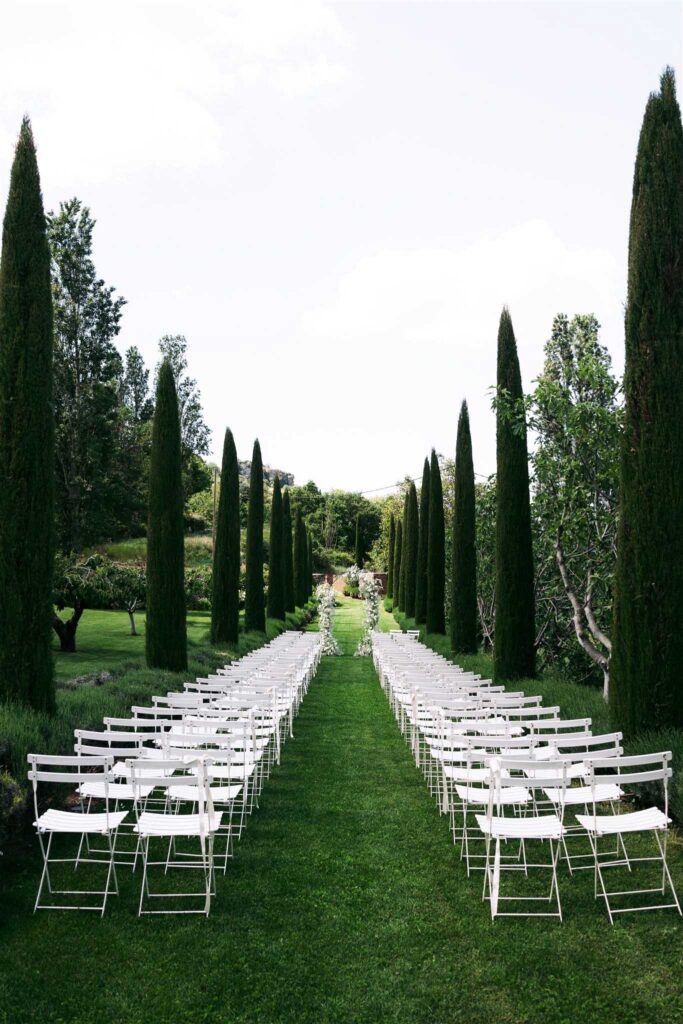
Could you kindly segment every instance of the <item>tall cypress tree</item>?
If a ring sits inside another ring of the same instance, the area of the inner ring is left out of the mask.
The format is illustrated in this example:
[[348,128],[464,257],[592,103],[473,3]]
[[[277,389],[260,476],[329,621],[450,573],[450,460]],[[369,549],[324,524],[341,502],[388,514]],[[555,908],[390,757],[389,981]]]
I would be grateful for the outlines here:
[[283,516],[282,520],[283,532],[282,550],[283,564],[283,577],[285,608],[285,612],[293,612],[295,608],[294,581],[293,548],[291,505],[289,490],[285,488],[283,499]]
[[271,512],[269,555],[269,572],[267,613],[270,618],[284,620],[285,610],[283,540],[283,515],[281,485],[277,474],[274,478]]
[[405,612],[406,608],[405,597],[406,571],[408,559],[407,554],[407,547],[409,531],[408,517],[409,515],[409,494],[407,490],[404,496],[402,522],[402,539],[401,562],[400,574],[398,583],[399,601],[399,606],[401,610]]
[[245,631],[266,631],[263,563],[264,559],[263,544],[264,504],[263,473],[262,458],[258,438],[254,443],[250,475],[246,546]]
[[520,432],[517,408],[523,399],[521,377],[513,326],[508,309],[504,308],[501,314],[498,337],[497,386],[498,396],[497,419],[496,553],[494,672],[496,680],[503,681],[532,676],[535,672],[535,621],[533,563],[526,426]]
[[300,509],[297,508],[295,516],[294,535],[294,596],[297,607],[303,607],[306,602],[306,531]]
[[416,576],[415,620],[418,625],[426,623],[427,589],[427,577],[429,518],[430,468],[429,460],[425,457],[420,495],[419,525],[418,534],[418,550]]
[[306,580],[307,584],[307,599],[310,599],[313,593],[313,559],[312,536],[311,531],[307,530],[307,576]]
[[434,449],[432,449],[430,467],[429,527],[427,565],[427,594],[426,627],[428,633],[445,634],[445,531],[442,484],[438,460]]
[[407,519],[408,531],[406,546],[405,595],[405,612],[408,617],[415,618],[417,561],[418,553],[419,513],[417,494],[414,482],[412,482],[408,494],[408,515]]
[[630,221],[628,289],[625,325],[625,418],[621,457],[620,509],[615,587],[611,697],[615,721],[628,734],[644,729],[683,725],[683,691],[680,679],[683,649],[683,133],[673,71],[668,67],[662,76],[660,92],[650,96],[644,116],[636,158]]
[[452,650],[457,653],[475,653],[478,649],[478,621],[476,571],[475,492],[472,448],[467,403],[463,401],[459,418],[456,448],[454,506],[452,533],[452,579],[450,633]]
[[393,589],[394,567],[395,550],[396,528],[393,512],[390,516],[389,533],[388,570],[387,575],[386,594],[389,599],[393,599]]
[[363,534],[361,516],[359,512],[356,516],[355,533],[355,561],[357,566],[362,569],[364,564],[364,555]]
[[11,173],[9,194],[3,225],[0,288],[0,700],[14,700],[51,713],[54,709],[54,684],[51,646],[54,543],[54,420],[52,378],[53,330],[49,251],[34,142],[29,120],[23,119]]
[[239,582],[241,562],[239,475],[237,455],[233,436],[230,429],[226,429],[224,442],[221,472],[221,484],[217,515],[212,580],[211,643],[237,643],[239,634]]
[[158,375],[150,461],[148,530],[147,537],[147,582],[145,644],[147,667],[179,671],[187,668],[186,609],[184,581],[184,507],[179,406],[172,367],[168,360],[164,360]]
[[403,528],[402,519],[398,518],[396,526],[396,534],[394,564],[393,602],[392,606],[394,610],[399,608],[399,596],[401,572]]

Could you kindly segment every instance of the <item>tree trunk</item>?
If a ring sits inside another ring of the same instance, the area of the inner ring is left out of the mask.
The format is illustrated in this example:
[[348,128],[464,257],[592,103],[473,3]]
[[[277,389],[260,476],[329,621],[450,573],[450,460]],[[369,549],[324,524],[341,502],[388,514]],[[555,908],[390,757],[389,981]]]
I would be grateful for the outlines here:
[[58,615],[53,614],[52,624],[60,640],[60,651],[68,653],[76,653],[76,633],[79,622],[85,608],[83,604],[78,604],[74,609],[72,615],[68,620],[64,621]]
[[[554,543],[556,559],[565,591],[573,610],[573,624],[577,641],[588,656],[602,670],[604,679],[603,694],[607,701],[609,696],[609,676],[611,643],[598,627],[593,615],[591,601],[591,584],[589,576],[588,592],[584,604],[580,602],[571,584],[568,570],[565,561],[561,541],[561,530],[558,530]],[[607,649],[607,655],[600,651],[591,638],[591,634],[595,641],[602,644]],[[592,627],[591,622],[595,627],[595,632]]]
[[137,604],[137,601],[136,601],[129,605],[127,609],[129,616],[131,628],[131,636],[137,636],[138,634],[136,628],[135,619],[134,617]]

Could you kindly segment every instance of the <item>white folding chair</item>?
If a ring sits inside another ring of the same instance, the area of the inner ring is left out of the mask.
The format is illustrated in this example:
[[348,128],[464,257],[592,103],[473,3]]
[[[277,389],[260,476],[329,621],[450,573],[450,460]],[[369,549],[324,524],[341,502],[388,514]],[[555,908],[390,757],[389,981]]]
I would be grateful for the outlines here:
[[[676,909],[681,915],[681,907],[672,881],[667,862],[668,825],[672,822],[668,815],[668,782],[672,775],[670,751],[651,754],[586,760],[588,772],[586,782],[591,791],[592,814],[576,815],[577,820],[589,836],[594,856],[595,886],[595,897],[604,899],[610,922],[614,924],[614,915],[658,909]],[[604,786],[628,787],[651,786],[658,783],[662,784],[664,811],[655,806],[628,812],[613,814],[598,814],[600,792]],[[625,868],[630,874],[635,864],[655,863],[661,865],[661,884],[644,888],[608,891],[603,873],[606,869]],[[653,856],[628,856],[623,838],[637,834],[654,836],[657,850]],[[630,906],[613,906],[615,898],[658,893],[665,895],[668,884],[673,902]],[[600,856],[599,842],[603,837],[620,838],[623,855],[607,860]]]
[[[222,813],[214,811],[208,779],[209,760],[202,757],[194,759],[128,761],[129,776],[136,795],[135,806],[137,820],[134,829],[140,837],[143,871],[138,914],[201,914],[208,917],[215,888],[213,847],[215,834],[221,825]],[[191,801],[195,813],[151,812],[144,809],[145,799],[144,792],[149,785],[168,791],[171,787],[179,785],[182,777],[182,786],[195,788],[197,798]],[[149,881],[149,868],[162,867],[165,875],[174,868],[197,869],[202,872],[204,883],[202,890],[192,892],[152,891]],[[154,910],[145,905],[148,900],[198,900],[204,901],[199,908],[183,909],[178,908]],[[199,851],[193,856],[171,857],[172,844],[179,838],[199,840]],[[150,859],[150,844],[152,840],[167,840],[166,855],[156,860]],[[159,773],[150,776],[150,769]]]
[[[103,915],[110,892],[118,894],[115,861],[116,832],[128,812],[115,812],[110,809],[109,785],[113,782],[112,767],[114,758],[107,756],[89,756],[73,755],[63,756],[28,754],[28,762],[31,767],[28,773],[33,789],[36,828],[43,861],[43,867],[34,909],[93,910]],[[96,813],[86,812],[81,807],[76,811],[64,811],[50,808],[40,814],[38,800],[38,783],[82,785],[89,781],[101,784],[104,810]],[[57,888],[50,873],[50,865],[73,864],[74,871],[84,864],[95,864],[105,871],[105,881],[103,890]],[[82,836],[96,834],[105,837],[107,842],[107,856],[95,858],[81,855]],[[56,834],[79,836],[79,845],[75,856],[53,857],[52,852],[53,841]],[[52,896],[88,896],[89,902],[61,903],[40,903],[44,885]],[[102,897],[101,902],[93,903],[92,898]]]
[[[476,816],[477,822],[486,839],[486,859],[483,894],[482,899],[489,899],[492,920],[498,917],[556,917],[563,920],[557,877],[557,864],[562,838],[565,832],[563,821],[563,802],[559,800],[556,814],[533,815],[505,814],[505,810],[515,809],[506,798],[506,793],[519,788],[522,795],[522,805],[527,804],[531,792],[553,785],[561,794],[566,790],[568,761],[550,761],[543,764],[543,776],[538,770],[538,763],[500,757],[492,759],[490,763],[492,778],[486,812]],[[501,874],[508,872],[523,873],[526,877],[534,869],[551,871],[551,883],[549,893],[542,895],[500,894]],[[537,911],[503,911],[499,909],[500,902],[551,903],[557,909]],[[540,842],[549,844],[549,861],[530,863],[527,859],[527,844]],[[501,856],[501,841],[518,840],[521,845],[521,857],[517,863],[504,862]],[[519,773],[534,765],[538,774],[521,778]]]

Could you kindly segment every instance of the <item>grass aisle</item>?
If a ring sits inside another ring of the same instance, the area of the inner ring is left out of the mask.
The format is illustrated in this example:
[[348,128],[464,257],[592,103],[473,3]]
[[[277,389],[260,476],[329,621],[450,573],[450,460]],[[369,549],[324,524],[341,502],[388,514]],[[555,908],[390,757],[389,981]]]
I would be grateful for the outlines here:
[[[35,856],[12,872],[0,917],[0,1021],[16,1024],[38,1019],[43,1024],[214,1022],[224,1024],[418,1024],[456,1022],[607,1024],[681,1020],[681,927],[674,915],[642,915],[610,928],[599,907],[593,905],[590,873],[570,885],[562,878],[567,922],[491,922],[480,900],[480,877],[468,881],[457,859],[445,821],[439,817],[401,739],[369,658],[326,658],[303,706],[279,769],[270,780],[226,878],[219,879],[219,894],[209,920],[134,918],[138,879],[122,874],[123,892],[103,921],[66,914],[30,915],[38,865]],[[356,646],[363,604],[346,600],[336,613],[339,635],[348,651]]]

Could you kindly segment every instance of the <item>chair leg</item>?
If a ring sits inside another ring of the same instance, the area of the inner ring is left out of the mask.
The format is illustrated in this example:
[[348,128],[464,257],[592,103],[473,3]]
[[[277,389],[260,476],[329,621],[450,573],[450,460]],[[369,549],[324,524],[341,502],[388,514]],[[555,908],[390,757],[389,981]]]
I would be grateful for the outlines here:
[[49,857],[53,836],[50,832],[46,847],[42,835],[39,831],[38,836],[43,858],[43,869],[40,880],[34,908],[34,913],[39,908],[42,889],[45,881],[47,880],[48,888],[48,892],[52,893],[52,887],[49,872]]

